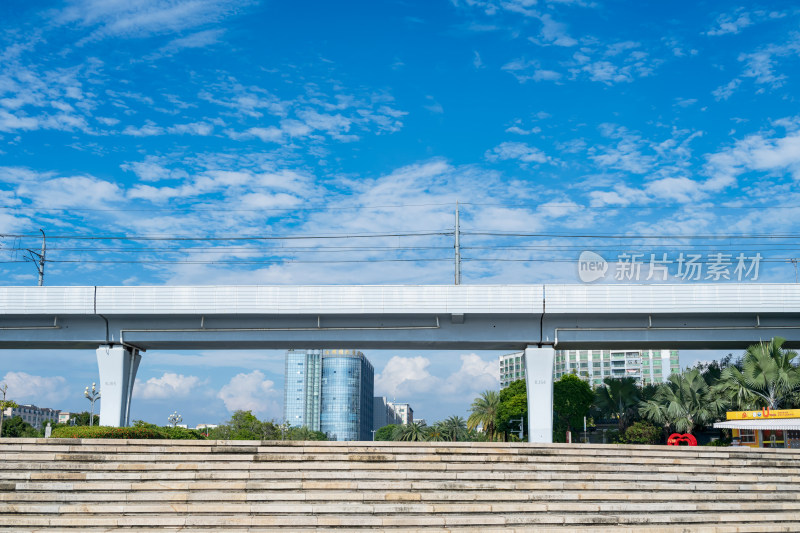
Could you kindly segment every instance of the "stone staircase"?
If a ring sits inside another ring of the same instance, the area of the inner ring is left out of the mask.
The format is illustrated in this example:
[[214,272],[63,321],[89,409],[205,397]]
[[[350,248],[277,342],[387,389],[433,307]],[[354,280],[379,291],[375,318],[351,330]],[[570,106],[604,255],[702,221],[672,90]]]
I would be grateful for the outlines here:
[[737,448],[483,443],[310,442],[1,439],[0,444],[0,530],[7,531],[282,531],[325,530],[350,531],[620,531],[624,532],[681,531],[735,532],[756,531],[800,531],[800,451]]

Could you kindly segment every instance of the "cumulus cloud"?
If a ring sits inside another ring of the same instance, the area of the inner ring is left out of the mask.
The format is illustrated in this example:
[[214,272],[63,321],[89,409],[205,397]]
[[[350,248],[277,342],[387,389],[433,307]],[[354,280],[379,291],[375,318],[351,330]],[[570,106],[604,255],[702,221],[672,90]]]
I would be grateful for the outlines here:
[[134,396],[145,400],[156,399],[179,398],[186,397],[196,391],[197,387],[208,382],[202,381],[196,376],[185,376],[181,374],[166,372],[159,378],[151,378],[143,383],[137,379],[134,388]]
[[265,415],[273,417],[279,417],[281,412],[280,401],[282,397],[281,392],[275,389],[275,383],[267,379],[261,371],[255,369],[254,372],[237,374],[224,386],[220,390],[217,397],[223,401],[227,409],[232,412],[238,410],[248,410],[258,415]]
[[70,393],[66,378],[59,376],[52,377],[33,375],[23,372],[9,372],[0,380],[8,386],[7,398],[22,404],[34,404],[39,407],[60,408],[59,403],[66,399]]
[[457,371],[446,378],[442,390],[447,394],[457,394],[462,396],[471,397],[476,393],[489,389],[497,389],[499,385],[499,364],[495,357],[487,361],[474,353],[460,355],[461,366]]
[[430,365],[430,360],[422,356],[410,357],[393,356],[387,363],[382,372],[375,377],[375,395],[384,395],[391,398],[399,397],[405,397],[429,391],[439,382],[438,378],[431,375],[428,369]]
[[795,180],[800,180],[800,119],[785,119],[774,123],[787,128],[783,136],[771,132],[751,134],[742,139],[737,141],[730,147],[709,156],[706,171],[710,178],[718,182],[729,184],[735,182],[736,177],[744,172],[753,171],[776,175],[790,174]]

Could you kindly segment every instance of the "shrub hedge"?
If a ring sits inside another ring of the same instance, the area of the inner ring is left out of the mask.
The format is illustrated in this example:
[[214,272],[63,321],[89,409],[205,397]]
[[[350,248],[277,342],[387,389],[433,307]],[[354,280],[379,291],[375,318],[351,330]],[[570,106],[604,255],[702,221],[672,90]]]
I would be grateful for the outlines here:
[[170,438],[160,431],[151,428],[137,427],[119,427],[97,426],[66,426],[55,428],[52,432],[52,438],[90,438],[113,439],[161,439]]

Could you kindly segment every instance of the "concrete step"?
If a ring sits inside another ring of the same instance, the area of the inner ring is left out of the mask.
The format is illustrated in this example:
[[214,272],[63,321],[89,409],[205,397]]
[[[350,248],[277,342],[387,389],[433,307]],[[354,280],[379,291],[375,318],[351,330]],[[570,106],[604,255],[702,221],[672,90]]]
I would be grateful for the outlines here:
[[138,530],[225,531],[286,531],[307,530],[412,531],[570,530],[594,531],[800,531],[800,452],[791,450],[676,449],[668,447],[543,445],[483,443],[410,443],[317,443],[194,441],[15,440],[0,440],[0,526],[3,530],[46,531]]
[[121,528],[138,527],[169,528],[194,527],[217,528],[222,531],[245,529],[253,527],[283,527],[291,530],[321,526],[354,529],[369,528],[452,527],[548,526],[564,526],[571,528],[589,526],[623,526],[642,525],[683,526],[683,531],[692,531],[695,525],[707,525],[711,523],[733,525],[749,524],[762,526],[778,523],[798,524],[797,511],[774,511],[769,514],[740,512],[651,513],[644,514],[625,512],[593,513],[546,512],[530,513],[491,513],[471,512],[410,515],[402,513],[390,516],[358,514],[270,514],[258,515],[220,514],[199,514],[185,515],[179,511],[170,513],[147,516],[93,515],[48,515],[0,516],[0,527],[24,527],[28,528],[61,527],[87,528],[92,527]]
[[[738,491],[720,492],[672,491],[590,490],[576,489],[525,491],[494,489],[490,490],[434,491],[397,491],[387,490],[365,491],[282,490],[242,491],[238,490],[102,492],[24,492],[20,491],[0,493],[0,502],[30,503],[108,503],[123,504],[132,502],[151,503],[176,502],[307,502],[320,503],[345,501],[352,502],[412,501],[425,502],[509,502],[586,501],[599,502],[624,501],[667,502],[684,501],[707,502],[729,502],[738,503],[743,497]],[[747,501],[788,502],[800,501],[800,493],[763,491],[747,494]]]

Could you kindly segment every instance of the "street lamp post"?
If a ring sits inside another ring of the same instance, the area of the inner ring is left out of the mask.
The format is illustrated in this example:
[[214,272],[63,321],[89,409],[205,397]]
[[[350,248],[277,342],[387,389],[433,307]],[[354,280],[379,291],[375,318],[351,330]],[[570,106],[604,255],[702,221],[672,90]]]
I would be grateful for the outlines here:
[[90,392],[88,385],[85,389],[84,394],[86,398],[90,400],[91,404],[90,426],[93,426],[94,408],[95,402],[99,399],[101,395],[101,391],[96,389],[96,383],[92,383],[91,391]]
[[169,422],[172,426],[174,428],[176,427],[178,423],[182,422],[182,416],[177,413],[177,411],[176,410],[173,414],[169,415],[168,420]]

